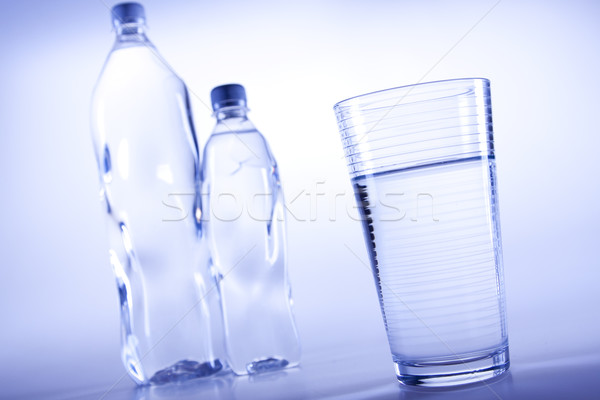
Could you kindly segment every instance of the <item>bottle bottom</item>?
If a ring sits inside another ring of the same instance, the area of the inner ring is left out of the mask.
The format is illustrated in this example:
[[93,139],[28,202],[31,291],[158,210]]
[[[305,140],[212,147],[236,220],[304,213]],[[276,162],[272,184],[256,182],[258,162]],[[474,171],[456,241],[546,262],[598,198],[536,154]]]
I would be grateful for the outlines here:
[[246,369],[249,374],[254,374],[276,370],[286,368],[289,364],[288,360],[270,357],[270,358],[265,359],[252,362],[246,365]]
[[189,380],[213,375],[222,370],[223,368],[223,363],[218,359],[211,362],[205,362],[201,363],[190,360],[182,360],[170,366],[155,373],[149,381],[150,384],[159,385],[176,382],[183,382]]
[[502,348],[482,356],[473,357],[455,358],[451,360],[415,362],[395,361],[396,374],[399,381],[403,384],[412,386],[435,387],[453,386],[467,384],[481,381],[495,377],[503,373],[508,370],[510,365],[508,347],[502,347]]

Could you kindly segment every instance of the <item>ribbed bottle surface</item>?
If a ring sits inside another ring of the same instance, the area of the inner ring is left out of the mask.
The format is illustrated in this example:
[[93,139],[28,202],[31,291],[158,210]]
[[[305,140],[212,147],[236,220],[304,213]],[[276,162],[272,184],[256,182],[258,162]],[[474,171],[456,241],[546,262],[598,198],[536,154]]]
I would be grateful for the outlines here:
[[337,104],[334,108],[351,177],[444,162],[483,156],[493,156],[493,139],[489,82],[484,78],[453,80],[394,88],[348,99]]

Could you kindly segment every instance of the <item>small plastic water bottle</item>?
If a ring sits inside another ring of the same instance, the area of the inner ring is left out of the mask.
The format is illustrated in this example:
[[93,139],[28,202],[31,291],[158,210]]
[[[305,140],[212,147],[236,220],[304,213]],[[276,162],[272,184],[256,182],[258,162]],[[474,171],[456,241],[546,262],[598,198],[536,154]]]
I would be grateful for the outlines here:
[[93,139],[100,174],[101,196],[106,211],[109,234],[109,259],[116,277],[120,303],[122,347],[122,359],[129,374],[138,384],[171,382],[211,375],[223,369],[225,353],[218,291],[208,268],[208,252],[202,239],[200,227],[200,173],[197,141],[192,122],[186,86],[166,63],[146,36],[144,8],[138,3],[121,3],[112,8],[111,14],[116,33],[116,41],[107,59],[93,95],[92,114]]
[[212,263],[219,284],[229,364],[236,374],[251,374],[298,365],[300,356],[299,342],[291,306],[291,293],[287,275],[286,256],[285,208],[277,164],[264,137],[256,129],[247,116],[246,97],[243,85],[232,84],[216,87],[210,95],[217,123],[204,149],[203,164],[203,222],[211,253]]

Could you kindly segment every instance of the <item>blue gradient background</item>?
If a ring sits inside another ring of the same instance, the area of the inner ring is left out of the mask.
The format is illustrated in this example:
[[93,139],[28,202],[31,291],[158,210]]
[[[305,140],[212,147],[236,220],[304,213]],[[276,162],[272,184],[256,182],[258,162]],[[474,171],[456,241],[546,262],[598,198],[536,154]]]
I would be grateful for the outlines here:
[[268,139],[279,162],[289,209],[290,270],[298,325],[304,349],[303,367],[265,380],[243,378],[198,384],[176,393],[134,390],[134,384],[125,377],[119,357],[119,323],[117,294],[106,254],[107,245],[89,128],[90,94],[113,42],[108,9],[115,2],[90,1],[3,1],[0,17],[0,86],[1,268],[0,291],[0,398],[98,398],[116,383],[105,398],[150,399],[166,396],[257,398],[290,396],[312,398],[486,398],[492,394],[483,387],[456,392],[417,392],[397,387],[371,273],[348,249],[348,245],[367,263],[360,224],[351,218],[353,201],[332,107],[335,102],[365,92],[418,82],[479,75],[491,79],[499,181],[512,373],[497,385],[499,398],[532,398],[533,394],[547,393],[555,398],[594,398],[594,381],[600,374],[600,260],[598,151],[600,134],[597,124],[600,62],[600,3],[595,1],[502,1],[480,22],[496,1],[363,1],[225,2],[145,1],[150,39],[189,86],[198,136],[204,144],[213,124],[207,105],[211,87],[235,81],[246,85],[253,120]]

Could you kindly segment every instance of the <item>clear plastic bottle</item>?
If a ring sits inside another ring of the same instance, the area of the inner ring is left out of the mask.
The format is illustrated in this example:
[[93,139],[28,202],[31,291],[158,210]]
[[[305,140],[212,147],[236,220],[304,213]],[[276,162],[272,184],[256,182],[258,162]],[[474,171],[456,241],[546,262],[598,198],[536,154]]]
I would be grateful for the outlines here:
[[203,189],[203,224],[210,247],[212,262],[219,284],[229,364],[236,374],[249,374],[297,365],[300,357],[299,341],[291,307],[292,300],[286,265],[286,242],[284,201],[276,162],[266,141],[247,117],[245,89],[240,85],[234,84],[216,87],[210,94],[217,123],[204,149],[202,173]]
[[121,3],[112,8],[111,14],[116,33],[116,41],[107,59],[93,95],[92,108],[92,124],[93,140],[100,173],[101,197],[106,211],[109,234],[109,258],[116,277],[120,302],[122,345],[122,359],[129,374],[138,384],[170,382],[211,375],[223,369],[225,353],[218,291],[208,268],[208,252],[201,238],[198,146],[190,112],[186,86],[173,72],[146,36],[144,8],[138,3]]

